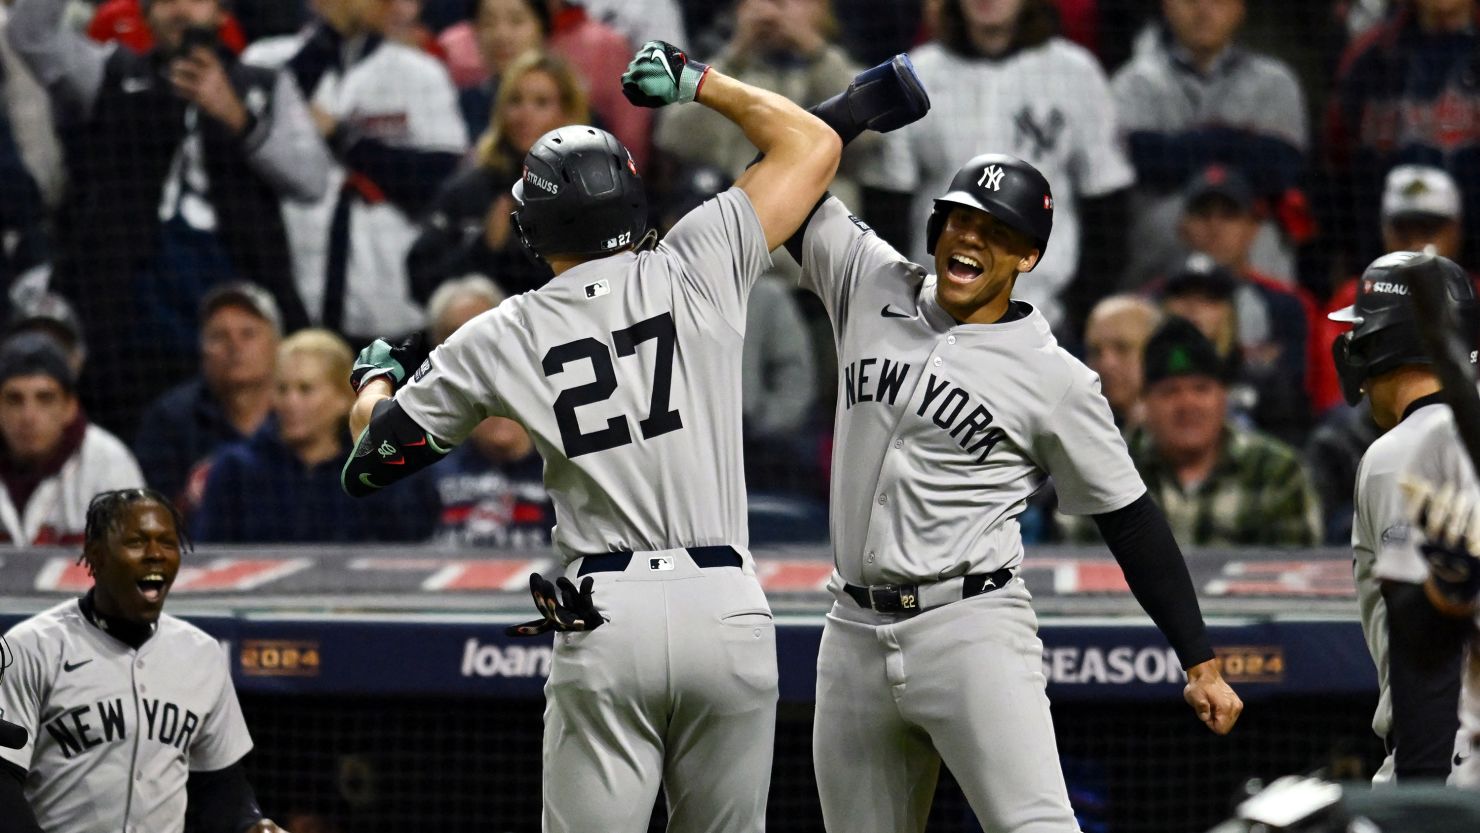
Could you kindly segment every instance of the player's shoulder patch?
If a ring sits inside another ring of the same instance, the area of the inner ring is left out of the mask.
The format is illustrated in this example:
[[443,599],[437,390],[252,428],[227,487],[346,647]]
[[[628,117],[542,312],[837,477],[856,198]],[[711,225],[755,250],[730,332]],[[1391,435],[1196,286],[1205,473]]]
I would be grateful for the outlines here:
[[864,221],[856,215],[850,213],[847,218],[861,231],[865,233],[872,233],[873,229]]
[[418,382],[422,380],[433,368],[432,358],[429,355],[418,368],[413,375],[413,381]]

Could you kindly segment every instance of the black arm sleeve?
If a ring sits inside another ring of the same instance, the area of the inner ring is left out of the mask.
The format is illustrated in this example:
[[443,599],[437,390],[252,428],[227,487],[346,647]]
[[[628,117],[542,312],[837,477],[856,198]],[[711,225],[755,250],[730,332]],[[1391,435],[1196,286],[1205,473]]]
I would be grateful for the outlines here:
[[444,447],[413,420],[394,399],[385,399],[375,405],[371,422],[355,444],[341,473],[341,486],[351,497],[365,497],[442,459],[450,449]]
[[830,191],[825,191],[818,200],[797,230],[784,244],[785,247],[799,266],[803,265],[804,251],[804,242],[806,230],[816,212],[820,207],[831,195]]
[[16,833],[43,833],[24,794],[23,785],[27,773],[24,769],[8,761],[0,761],[0,819],[5,819],[7,823],[6,830]]
[[1122,570],[1134,596],[1176,651],[1184,669],[1212,659],[1214,655],[1207,637],[1199,605],[1183,555],[1162,512],[1147,493],[1117,511],[1093,515],[1095,522]]
[[1422,585],[1384,581],[1381,590],[1387,611],[1389,682],[1393,716],[1388,745],[1394,750],[1397,778],[1444,778],[1449,775],[1456,734],[1459,728],[1458,709],[1468,621],[1443,616],[1428,602]]

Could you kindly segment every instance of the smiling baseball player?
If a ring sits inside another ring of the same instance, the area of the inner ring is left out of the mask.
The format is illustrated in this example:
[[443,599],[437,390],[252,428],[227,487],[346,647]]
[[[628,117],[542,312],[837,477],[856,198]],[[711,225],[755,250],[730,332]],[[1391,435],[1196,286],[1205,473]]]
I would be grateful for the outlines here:
[[[546,688],[543,830],[577,833],[645,832],[661,780],[669,809],[669,830],[750,833],[764,830],[777,693],[774,627],[749,552],[741,442],[740,369],[748,292],[771,263],[769,252],[795,232],[832,178],[841,147],[837,132],[788,101],[710,70],[669,45],[653,41],[639,51],[623,80],[628,99],[647,107],[697,100],[737,123],[764,156],[729,189],[683,217],[656,248],[648,250],[643,186],[626,150],[613,136],[587,126],[563,127],[542,137],[526,156],[524,174],[514,189],[516,226],[525,244],[551,266],[556,276],[541,289],[513,297],[456,331],[418,370],[414,354],[380,341],[363,353],[353,380],[361,391],[351,423],[359,438],[343,475],[350,494],[365,494],[431,462],[489,415],[522,422],[540,451],[557,519],[552,541],[566,565],[559,590],[537,575],[531,585],[543,618],[514,630],[523,636],[561,630]],[[879,88],[908,84],[908,64],[868,70],[832,105],[846,116],[893,103]],[[900,107],[918,117],[920,100],[913,97]]]
[[68,601],[19,623],[6,634],[15,660],[0,682],[0,714],[28,731],[28,743],[18,750],[0,749],[0,818],[6,833],[176,833],[272,833],[280,828],[263,818],[239,763],[252,746],[219,642],[197,628],[161,612],[179,567],[182,545],[180,516],[167,499],[151,489],[133,489],[100,493],[89,504],[83,557],[95,585],[82,599]]
[[1016,517],[1034,492],[1052,475],[1063,511],[1094,516],[1133,593],[1175,648],[1190,678],[1183,694],[1202,721],[1219,734],[1230,731],[1243,705],[1220,675],[1180,549],[1133,466],[1093,373],[1059,347],[1038,310],[1011,297],[1015,282],[1037,265],[1049,238],[1054,210],[1049,184],[1033,166],[1009,155],[984,155],[968,160],[936,203],[925,233],[937,274],[907,261],[833,198],[824,199],[791,246],[803,266],[802,283],[820,296],[833,322],[840,369],[831,496],[834,606],[826,619],[818,663],[814,756],[825,825],[833,833],[923,831],[942,760],[950,768],[984,828],[1017,833],[1066,833],[1077,830],[1058,761],[1031,598],[1017,575],[1024,553]]

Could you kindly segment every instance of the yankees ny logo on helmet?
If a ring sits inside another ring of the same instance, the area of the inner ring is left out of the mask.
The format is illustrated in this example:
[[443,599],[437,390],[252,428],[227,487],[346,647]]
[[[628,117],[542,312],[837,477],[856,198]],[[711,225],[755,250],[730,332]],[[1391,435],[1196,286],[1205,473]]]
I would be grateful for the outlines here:
[[996,165],[990,165],[984,169],[977,184],[981,187],[988,187],[995,191],[1000,190],[1000,182],[1006,170]]

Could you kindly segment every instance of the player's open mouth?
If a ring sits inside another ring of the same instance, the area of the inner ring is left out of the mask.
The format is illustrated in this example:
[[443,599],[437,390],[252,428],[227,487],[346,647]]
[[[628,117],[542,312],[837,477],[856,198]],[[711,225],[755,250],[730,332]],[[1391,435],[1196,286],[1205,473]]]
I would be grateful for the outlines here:
[[136,584],[144,598],[151,603],[159,603],[164,597],[168,585],[163,573],[155,572],[149,574],[138,580]]
[[948,262],[948,275],[957,282],[972,282],[983,273],[984,268],[981,262],[969,256],[960,254],[952,254]]

